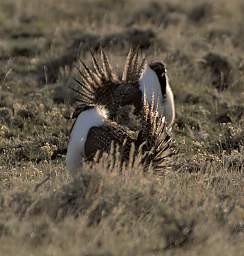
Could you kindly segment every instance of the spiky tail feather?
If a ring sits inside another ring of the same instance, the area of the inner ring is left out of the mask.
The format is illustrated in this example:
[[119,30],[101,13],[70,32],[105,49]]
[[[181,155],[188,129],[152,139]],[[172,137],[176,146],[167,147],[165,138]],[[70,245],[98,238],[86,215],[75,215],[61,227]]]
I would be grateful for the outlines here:
[[170,162],[171,158],[170,157],[173,153],[172,146],[171,148],[172,141],[171,137],[167,130],[165,118],[160,115],[157,111],[156,106],[158,105],[149,106],[146,100],[144,104],[143,117],[143,127],[138,136],[133,140],[129,140],[125,137],[124,141],[113,141],[109,152],[105,153],[99,157],[99,161],[103,161],[106,165],[108,169],[112,170],[116,168],[122,171],[126,172],[126,168],[130,169],[137,168],[141,170],[141,166],[143,166],[144,171],[149,172],[160,174],[164,173],[165,170],[169,168],[171,164]]
[[139,56],[139,47],[132,47],[134,48],[130,48],[129,53],[128,53],[124,67],[122,78],[122,81],[138,81],[144,68],[146,59],[145,60],[145,56]]
[[[77,100],[80,105],[92,106],[101,105],[106,105],[105,101],[109,103],[112,99],[112,87],[116,85],[118,80],[117,76],[113,71],[108,57],[106,53],[101,49],[101,66],[98,61],[92,52],[91,53],[93,65],[90,69],[84,62],[80,60],[80,67],[76,67],[79,73],[79,79],[74,79],[77,83],[76,88],[70,88],[78,95]],[[106,95],[106,97],[103,96]]]
[[[166,125],[165,118],[161,116],[158,112],[157,108],[157,104],[148,105],[147,100],[144,100],[143,115],[143,128],[139,133],[138,138],[136,144],[138,145],[143,144],[142,150],[144,151],[143,164],[147,170],[151,168],[156,172],[161,172],[165,170],[165,169],[169,167],[170,157],[173,153],[172,146],[172,139],[167,129]],[[154,102],[154,100],[151,101]]]
[[[78,79],[74,79],[77,83],[77,87],[72,89],[77,93],[78,97],[77,101],[82,105],[88,105],[90,106],[108,104],[112,104],[113,98],[113,93],[117,86],[120,84],[139,80],[145,64],[145,57],[139,56],[139,48],[131,48],[127,56],[123,72],[122,79],[119,79],[116,73],[112,69],[108,56],[101,48],[101,66],[97,59],[91,51],[91,55],[93,64],[90,69],[83,61],[80,61],[80,67],[77,67],[80,77],[78,81]],[[106,95],[106,97],[103,96]]]

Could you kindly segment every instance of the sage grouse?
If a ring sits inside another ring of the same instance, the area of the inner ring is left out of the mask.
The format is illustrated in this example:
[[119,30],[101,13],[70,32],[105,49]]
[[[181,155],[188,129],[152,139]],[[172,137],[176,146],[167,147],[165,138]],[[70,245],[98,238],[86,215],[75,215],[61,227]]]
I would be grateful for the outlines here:
[[[68,169],[75,170],[80,167],[82,158],[92,160],[97,150],[108,152],[112,141],[126,148],[123,159],[127,159],[129,150],[132,143],[136,146],[136,151],[144,142],[143,150],[151,153],[144,154],[148,156],[142,161],[147,165],[153,164],[156,170],[160,166],[165,157],[162,157],[163,153],[168,152],[168,146],[171,140],[166,130],[173,124],[175,115],[173,94],[169,84],[165,66],[158,62],[148,65],[144,57],[140,57],[137,49],[131,49],[128,54],[122,76],[118,77],[113,71],[108,58],[102,49],[101,56],[102,66],[100,66],[97,60],[91,52],[94,68],[88,68],[85,63],[81,62],[84,70],[79,70],[80,76],[80,80],[76,80],[79,88],[73,89],[77,92],[79,105],[73,115],[76,120],[72,128],[69,141],[66,162]],[[135,133],[113,121],[116,117],[117,112],[120,107],[127,105],[134,105],[137,113],[142,113],[143,127],[139,133]]]
[[[92,160],[96,154],[98,150],[101,152],[108,152],[113,140],[116,144],[123,145],[126,140],[124,148],[128,149],[123,151],[129,152],[131,143],[135,140],[135,134],[133,137],[133,132],[131,132],[125,128],[116,123],[109,120],[107,112],[104,107],[100,106],[87,106],[82,109],[77,118],[72,128],[69,141],[66,159],[66,163],[67,167],[70,171],[75,171],[81,166],[82,158],[84,158],[87,160]],[[125,158],[126,156],[122,157]]]

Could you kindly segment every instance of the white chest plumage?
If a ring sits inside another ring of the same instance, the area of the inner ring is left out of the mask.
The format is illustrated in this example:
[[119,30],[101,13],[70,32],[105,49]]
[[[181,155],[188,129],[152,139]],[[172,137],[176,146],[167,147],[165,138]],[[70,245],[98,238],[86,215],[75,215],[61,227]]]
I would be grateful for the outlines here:
[[104,118],[106,118],[106,113],[97,108],[92,108],[87,110],[80,113],[74,124],[71,132],[67,150],[66,160],[66,164],[67,168],[71,171],[74,171],[80,167],[82,158],[83,157],[85,156],[85,145],[87,137],[89,130],[93,127],[98,127],[103,125],[104,123]]
[[154,99],[155,100],[154,104],[158,103],[157,104],[157,107],[158,111],[161,115],[165,116],[168,127],[172,126],[173,122],[174,122],[175,116],[174,99],[173,94],[168,82],[167,74],[165,74],[167,83],[166,84],[166,94],[165,98],[163,97],[160,82],[156,73],[151,69],[149,65],[146,65],[144,70],[140,78],[139,83],[140,87],[139,87],[142,92],[143,95],[146,95],[149,105],[152,105],[152,100]]
[[139,87],[142,92],[143,95],[146,95],[147,100],[148,98],[148,102],[151,106],[153,98],[158,102],[159,113],[160,112],[162,111],[161,107],[163,100],[160,84],[159,80],[155,72],[147,65],[144,70],[144,71],[141,76],[139,82],[140,87]]

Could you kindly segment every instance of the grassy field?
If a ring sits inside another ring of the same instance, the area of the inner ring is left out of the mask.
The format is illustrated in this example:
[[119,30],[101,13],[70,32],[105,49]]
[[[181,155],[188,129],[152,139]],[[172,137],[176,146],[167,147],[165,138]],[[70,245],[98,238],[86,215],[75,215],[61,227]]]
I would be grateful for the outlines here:
[[[155,1],[72,0],[0,0],[0,7],[0,255],[75,255],[98,256],[127,255],[243,255],[244,247],[244,53],[244,23],[243,19],[244,5],[241,0],[195,1],[191,0]],[[177,154],[172,158],[172,169],[163,171],[163,175],[144,174],[140,166],[129,167],[122,173],[111,167],[111,158],[85,167],[81,176],[73,180],[65,169],[64,162],[70,128],[72,124],[71,114],[74,109],[74,96],[68,88],[73,82],[72,77],[76,75],[75,67],[79,56],[90,64],[89,50],[98,50],[101,45],[107,50],[115,68],[121,70],[130,44],[140,44],[149,60],[163,60],[166,64],[176,103],[176,121],[173,128],[174,144]]]

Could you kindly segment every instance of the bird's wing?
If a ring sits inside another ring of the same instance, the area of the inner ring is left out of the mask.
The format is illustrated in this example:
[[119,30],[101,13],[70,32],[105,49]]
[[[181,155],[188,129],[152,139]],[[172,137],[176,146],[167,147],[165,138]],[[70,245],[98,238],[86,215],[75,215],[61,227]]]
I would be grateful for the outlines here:
[[131,145],[135,140],[136,135],[135,137],[133,133],[128,130],[114,122],[112,122],[108,120],[106,120],[103,126],[91,128],[88,134],[87,138],[87,142],[85,146],[85,152],[87,160],[93,160],[98,150],[101,154],[105,152],[108,153],[110,152],[112,143],[116,146],[117,146],[121,149],[120,153],[121,159],[127,160],[129,156],[130,147]]

